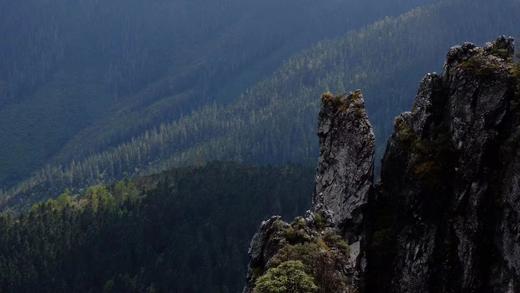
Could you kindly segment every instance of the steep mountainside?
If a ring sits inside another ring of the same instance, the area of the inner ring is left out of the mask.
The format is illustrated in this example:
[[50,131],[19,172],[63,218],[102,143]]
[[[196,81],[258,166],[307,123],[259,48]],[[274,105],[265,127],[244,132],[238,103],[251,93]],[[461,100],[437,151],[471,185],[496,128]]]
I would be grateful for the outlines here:
[[[395,119],[394,132],[388,143],[382,165],[380,183],[373,184],[373,136],[360,93],[337,97],[323,95],[319,130],[321,151],[313,208],[304,218],[298,218],[290,225],[275,217],[263,223],[252,241],[250,250],[251,260],[246,292],[274,292],[281,286],[307,289],[301,292],[520,292],[520,64],[513,63],[513,39],[502,37],[482,48],[468,42],[449,51],[443,74],[427,74],[421,84],[412,111],[401,114]],[[298,279],[288,278],[288,268],[302,276]]]
[[336,37],[354,28],[358,28],[387,15],[396,15],[431,0],[393,0],[384,2],[373,0],[326,0],[322,1],[300,0],[275,1],[211,0],[162,0],[158,1],[134,0],[57,0],[51,1],[29,0],[21,1],[0,0],[0,55],[0,185],[16,182],[48,163],[68,163],[124,142],[163,122],[173,122],[206,105],[224,105],[234,100],[244,90],[269,74],[295,52],[325,38]]
[[[516,0],[485,1],[447,0],[434,5],[421,8],[396,18],[389,18],[337,40],[323,42],[291,59],[270,78],[247,90],[237,101],[225,106],[216,105],[206,106],[172,123],[165,123],[113,148],[98,152],[82,160],[75,160],[60,167],[56,165],[45,169],[7,193],[18,204],[48,195],[47,189],[59,193],[65,187],[80,187],[133,175],[155,172],[186,163],[217,159],[245,161],[255,163],[271,163],[313,161],[318,152],[317,144],[313,137],[318,106],[314,97],[327,90],[341,92],[353,88],[362,88],[367,95],[367,109],[371,117],[378,139],[376,153],[383,154],[384,140],[391,132],[390,123],[394,116],[412,104],[413,86],[427,69],[441,68],[443,48],[463,40],[481,42],[500,33],[518,35],[520,3]],[[81,153],[84,145],[88,147],[91,136],[106,132],[94,130],[83,139],[75,139],[65,146],[60,157],[73,158],[75,152]],[[128,115],[129,120],[137,121],[146,116]]]
[[16,217],[0,214],[0,292],[177,292],[181,293],[210,292],[234,293],[241,290],[247,263],[247,246],[259,220],[274,212],[291,218],[302,212],[311,203],[307,194],[312,191],[312,169],[292,167],[274,168],[259,168],[227,163],[213,163],[203,167],[175,169],[161,174],[118,183],[113,186],[95,186],[76,198],[67,193],[56,199],[33,206],[31,210]]

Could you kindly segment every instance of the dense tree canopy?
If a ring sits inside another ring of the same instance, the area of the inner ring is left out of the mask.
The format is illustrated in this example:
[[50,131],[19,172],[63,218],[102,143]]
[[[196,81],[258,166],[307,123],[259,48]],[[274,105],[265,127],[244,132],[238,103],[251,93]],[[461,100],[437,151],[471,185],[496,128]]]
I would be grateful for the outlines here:
[[93,186],[79,196],[65,193],[53,200],[34,205],[30,210],[18,216],[7,214],[0,216],[0,291],[7,292],[239,292],[245,280],[248,244],[259,222],[272,214],[281,214],[289,219],[309,208],[312,189],[312,169],[291,167],[277,168],[256,168],[224,163],[213,163],[203,167],[177,169],[155,176],[120,182],[112,186]]

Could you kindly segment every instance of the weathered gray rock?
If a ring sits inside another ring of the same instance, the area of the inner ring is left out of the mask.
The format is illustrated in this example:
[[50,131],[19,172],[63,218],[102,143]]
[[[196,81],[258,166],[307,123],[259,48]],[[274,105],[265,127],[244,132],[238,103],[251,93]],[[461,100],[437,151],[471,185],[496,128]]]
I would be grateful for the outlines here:
[[[450,49],[443,76],[427,75],[420,88],[413,111],[396,118],[396,130],[389,142],[382,168],[382,183],[377,200],[372,204],[377,208],[372,213],[386,207],[393,224],[376,226],[370,231],[371,247],[387,246],[391,252],[382,262],[377,260],[381,253],[372,248],[368,257],[369,282],[381,284],[369,287],[369,291],[380,292],[384,286],[386,292],[520,292],[520,263],[519,172],[518,165],[520,120],[518,110],[518,79],[513,76],[513,40],[503,37],[481,49],[470,43]],[[383,229],[391,236],[380,243],[374,236]],[[377,222],[377,215],[369,216]]]
[[[323,95],[321,111],[319,117],[320,157],[316,179],[316,191],[312,210],[304,217],[295,221],[300,239],[297,244],[311,247],[317,243],[323,243],[330,234],[339,235],[340,239],[344,237],[349,241],[340,240],[347,246],[340,250],[337,242],[329,243],[329,248],[313,256],[323,262],[317,272],[327,271],[326,276],[317,276],[317,282],[321,282],[322,290],[334,290],[334,292],[357,292],[361,269],[359,265],[363,255],[360,241],[362,237],[363,209],[372,190],[373,174],[373,162],[375,138],[364,107],[364,102],[361,92],[357,91],[349,95],[341,96]],[[251,259],[247,281],[244,293],[252,292],[256,278],[273,266],[272,261],[282,248],[286,248],[294,244],[282,230],[292,231],[296,229],[275,216],[262,224],[252,241],[249,252]]]
[[368,196],[373,184],[373,174],[375,143],[375,137],[365,110],[363,96],[359,90],[348,95],[342,96],[335,96],[328,94],[322,95],[322,105],[319,117],[318,135],[320,142],[320,154],[316,178],[316,191],[313,199],[314,209],[330,211],[333,223],[344,229],[350,242],[358,241],[363,215],[362,210],[368,200]]

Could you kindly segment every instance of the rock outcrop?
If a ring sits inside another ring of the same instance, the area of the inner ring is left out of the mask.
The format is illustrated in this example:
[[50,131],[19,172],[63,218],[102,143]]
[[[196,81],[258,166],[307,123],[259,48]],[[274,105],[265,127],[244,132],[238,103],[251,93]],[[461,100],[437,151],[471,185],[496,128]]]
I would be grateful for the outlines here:
[[[518,166],[520,127],[518,66],[513,63],[513,40],[503,37],[481,49],[470,43],[452,48],[449,52],[443,75],[427,75],[422,83],[412,112],[400,115],[395,121],[395,132],[389,142],[382,166],[381,183],[371,218],[378,218],[375,212],[385,210],[391,222],[375,227],[369,232],[372,236],[372,247],[368,256],[368,269],[380,284],[392,284],[392,292],[520,292],[520,221],[519,188],[520,170]],[[376,284],[371,291],[380,293],[384,287]],[[386,233],[382,240],[374,239],[382,234]],[[381,253],[384,247],[390,251]],[[371,269],[372,260],[376,265]]]
[[319,121],[318,134],[320,142],[320,154],[316,178],[316,191],[313,199],[314,209],[319,210],[325,210],[330,212],[332,222],[344,229],[351,241],[356,241],[359,235],[362,222],[362,209],[366,204],[373,185],[373,174],[375,143],[375,137],[364,107],[364,100],[360,90],[351,94],[337,97],[330,94],[323,94],[322,99],[322,106],[319,115]]
[[[320,247],[316,255],[326,254],[327,258],[315,256],[304,264],[321,292],[520,292],[520,65],[513,62],[514,48],[512,38],[501,37],[481,48],[468,42],[449,51],[443,74],[428,74],[421,83],[413,110],[396,117],[394,133],[388,142],[381,169],[381,183],[373,183],[374,137],[364,109],[361,92],[339,97],[323,95],[318,132],[321,147],[312,212],[290,225],[277,218],[264,222],[252,243],[250,253],[252,258],[245,292],[254,292],[255,281],[282,260],[305,259],[311,252],[286,247],[316,244]],[[317,259],[326,260],[337,265],[323,267]]]
[[[327,93],[322,96],[322,106],[319,116],[320,158],[317,170],[316,189],[313,200],[313,207],[304,218],[300,218],[290,225],[284,222],[278,217],[274,217],[264,222],[252,240],[249,253],[251,257],[250,268],[248,275],[248,284],[243,292],[251,292],[258,276],[279,263],[275,261],[288,250],[305,250],[310,256],[308,265],[320,272],[327,272],[328,277],[319,272],[316,281],[323,292],[357,292],[357,285],[362,265],[362,254],[360,254],[360,246],[362,238],[363,211],[373,186],[373,167],[375,144],[375,138],[365,110],[363,97],[360,90],[347,95],[335,96]],[[327,243],[317,250],[313,249],[318,243]],[[295,233],[299,237],[291,237]]]
[[312,281],[319,287],[321,292],[358,293],[357,286],[354,282],[356,274],[354,261],[351,257],[351,248],[331,222],[327,221],[325,213],[309,211],[306,216],[297,218],[290,224],[283,221],[278,217],[273,217],[262,223],[260,228],[253,238],[249,252],[251,259],[247,279],[247,284],[243,292],[247,293],[254,292],[254,287],[260,276],[264,275],[271,269],[276,268],[288,261],[301,261],[305,266],[312,277]]

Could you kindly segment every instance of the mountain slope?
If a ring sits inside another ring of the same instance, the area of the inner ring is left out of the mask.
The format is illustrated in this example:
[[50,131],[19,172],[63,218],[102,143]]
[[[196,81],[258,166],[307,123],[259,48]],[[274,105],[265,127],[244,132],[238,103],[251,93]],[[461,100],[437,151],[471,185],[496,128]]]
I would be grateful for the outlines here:
[[[339,40],[324,42],[288,61],[273,77],[262,82],[244,94],[238,104],[225,109],[221,117],[238,117],[235,122],[236,128],[226,134],[228,138],[238,139],[250,146],[252,154],[244,153],[241,145],[235,144],[218,153],[218,142],[224,139],[219,136],[213,141],[204,141],[189,150],[193,154],[197,150],[211,157],[222,153],[234,155],[239,159],[280,161],[305,159],[317,155],[317,146],[312,139],[318,106],[315,97],[326,91],[343,92],[361,88],[365,93],[368,111],[379,138],[384,139],[392,130],[388,125],[399,112],[411,105],[414,94],[408,86],[417,82],[428,69],[435,68],[441,69],[444,48],[462,40],[481,42],[500,34],[519,35],[518,18],[514,16],[520,11],[519,1],[463,1],[455,0],[417,9],[398,18],[390,18]],[[266,148],[256,147],[255,143],[261,137]],[[379,143],[379,154],[385,144]],[[180,155],[175,159],[183,160]]]
[[[463,40],[480,42],[502,33],[514,35],[519,34],[520,20],[516,16],[520,8],[519,2],[515,0],[502,0],[498,2],[459,0],[448,0],[417,9],[396,18],[389,18],[339,39],[323,42],[291,59],[272,76],[249,89],[234,102],[226,106],[218,105],[208,105],[172,123],[166,123],[150,130],[126,143],[61,167],[56,165],[43,171],[7,193],[12,199],[3,205],[25,204],[26,198],[38,197],[42,191],[50,189],[58,192],[66,186],[85,186],[98,182],[126,176],[156,172],[171,166],[216,159],[227,159],[250,162],[273,163],[313,161],[317,153],[317,145],[314,140],[315,118],[318,106],[315,97],[327,90],[342,92],[361,87],[366,94],[367,111],[374,124],[377,136],[381,140],[377,145],[377,153],[382,154],[383,140],[389,133],[389,123],[397,113],[410,106],[413,95],[412,87],[425,71],[442,66],[442,56],[445,47]],[[80,139],[67,152],[80,148]]]
[[71,1],[62,0],[48,1],[29,0],[22,3],[0,0],[0,38],[5,41],[0,46],[0,184],[6,186],[16,182],[48,163],[67,163],[123,142],[162,122],[175,121],[201,107],[215,103],[223,105],[232,101],[247,88],[270,73],[295,52],[319,40],[340,35],[353,28],[357,28],[389,14],[397,14],[429,0],[394,0],[383,3],[373,0],[284,1],[282,5],[279,1],[199,0],[195,1],[175,0],[147,1],[143,0]]

